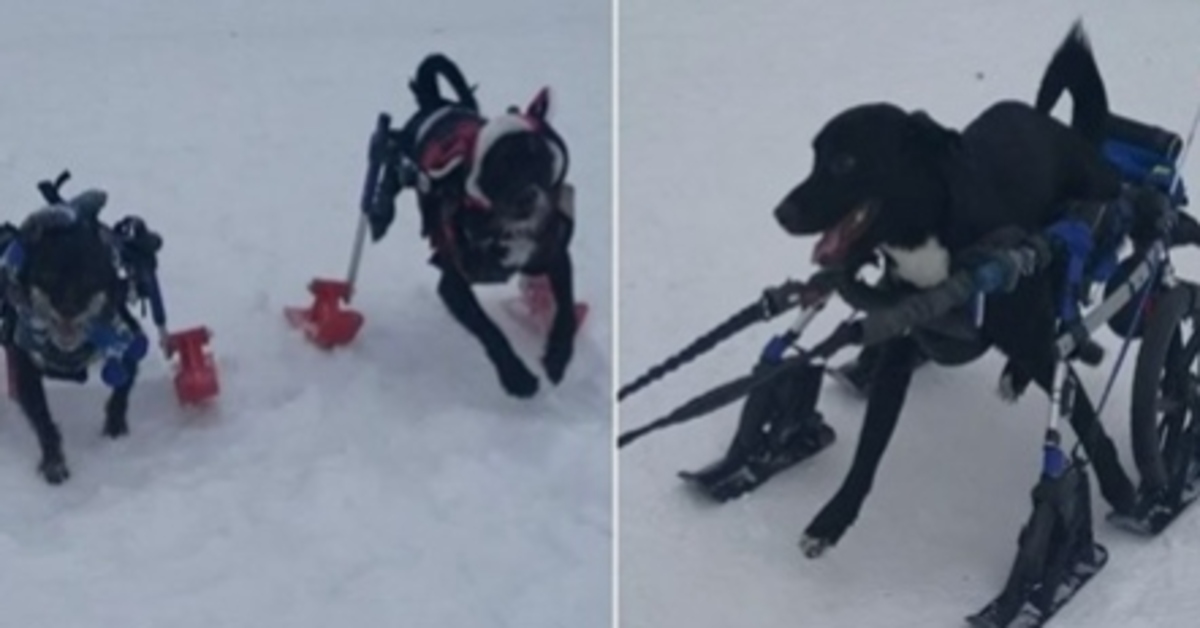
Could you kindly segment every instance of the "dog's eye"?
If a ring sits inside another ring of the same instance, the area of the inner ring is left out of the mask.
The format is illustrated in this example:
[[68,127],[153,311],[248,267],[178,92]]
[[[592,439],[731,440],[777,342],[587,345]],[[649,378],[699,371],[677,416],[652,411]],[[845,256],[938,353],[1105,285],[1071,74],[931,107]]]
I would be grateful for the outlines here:
[[832,160],[829,167],[830,173],[836,176],[846,175],[852,171],[856,167],[857,163],[856,159],[852,156],[843,154],[836,157]]
[[34,309],[44,313],[53,313],[54,309],[48,296],[39,288],[35,286],[31,289],[29,294],[30,302]]
[[107,295],[102,292],[97,292],[92,295],[82,313],[76,318],[83,323],[99,315],[107,304]]
[[534,187],[528,187],[518,194],[517,201],[518,205],[526,207],[535,205],[539,200],[541,196],[540,191]]

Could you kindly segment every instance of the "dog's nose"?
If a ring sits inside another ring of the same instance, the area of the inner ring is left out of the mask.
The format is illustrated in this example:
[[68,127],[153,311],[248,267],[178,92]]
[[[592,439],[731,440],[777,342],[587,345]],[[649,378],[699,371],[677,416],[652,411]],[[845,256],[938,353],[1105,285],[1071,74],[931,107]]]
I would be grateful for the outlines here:
[[785,230],[789,232],[793,231],[798,209],[790,200],[786,199],[777,205],[773,213],[778,224]]

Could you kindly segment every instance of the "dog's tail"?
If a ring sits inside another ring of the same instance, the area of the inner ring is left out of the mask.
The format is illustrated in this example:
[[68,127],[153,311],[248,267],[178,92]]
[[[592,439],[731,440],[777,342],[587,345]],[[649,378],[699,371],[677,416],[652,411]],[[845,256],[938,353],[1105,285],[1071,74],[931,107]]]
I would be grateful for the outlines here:
[[[426,57],[418,67],[415,78],[410,81],[409,87],[417,101],[419,110],[432,110],[447,104],[460,106],[478,112],[478,105],[471,86],[467,82],[459,67],[444,54],[435,53]],[[449,100],[441,94],[438,82],[439,76],[446,79],[455,92],[455,100]]]
[[1081,21],[1077,20],[1051,60],[1038,90],[1035,107],[1038,111],[1049,115],[1064,91],[1070,92],[1073,103],[1071,126],[1089,140],[1099,145],[1104,140],[1109,113],[1106,90],[1095,60],[1088,38]]

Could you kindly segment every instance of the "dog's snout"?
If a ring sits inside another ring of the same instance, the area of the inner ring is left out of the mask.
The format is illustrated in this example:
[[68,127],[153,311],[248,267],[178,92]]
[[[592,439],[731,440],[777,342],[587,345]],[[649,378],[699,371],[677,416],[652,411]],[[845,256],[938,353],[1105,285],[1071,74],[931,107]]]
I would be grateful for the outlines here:
[[773,213],[776,220],[780,226],[790,233],[795,230],[800,208],[788,197],[781,201],[776,207]]

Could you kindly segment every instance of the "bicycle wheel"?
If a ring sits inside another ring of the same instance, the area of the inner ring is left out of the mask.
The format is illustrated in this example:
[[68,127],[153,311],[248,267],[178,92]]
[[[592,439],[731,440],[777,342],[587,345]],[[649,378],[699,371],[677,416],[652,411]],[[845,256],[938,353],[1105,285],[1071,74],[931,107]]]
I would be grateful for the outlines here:
[[1137,358],[1131,402],[1131,435],[1135,461],[1141,475],[1143,494],[1159,493],[1171,502],[1178,500],[1184,488],[1193,454],[1199,396],[1200,378],[1197,371],[1197,358],[1200,353],[1200,286],[1182,282],[1156,299],[1149,316]]

